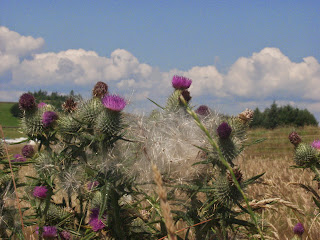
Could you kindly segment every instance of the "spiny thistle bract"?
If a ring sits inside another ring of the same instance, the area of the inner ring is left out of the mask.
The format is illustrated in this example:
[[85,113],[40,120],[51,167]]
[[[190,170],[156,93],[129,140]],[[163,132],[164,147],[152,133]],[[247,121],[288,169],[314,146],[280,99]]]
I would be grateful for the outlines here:
[[317,161],[317,157],[318,153],[315,148],[314,149],[311,145],[304,143],[300,143],[295,150],[295,154],[294,159],[295,163],[299,166],[309,166],[316,163]]
[[75,112],[75,118],[83,124],[93,124],[96,118],[99,114],[99,113],[103,111],[104,107],[101,101],[101,99],[97,98],[93,98],[85,102],[81,103],[77,110]]
[[2,140],[0,140],[0,160],[5,157],[5,151],[4,142],[3,144]]

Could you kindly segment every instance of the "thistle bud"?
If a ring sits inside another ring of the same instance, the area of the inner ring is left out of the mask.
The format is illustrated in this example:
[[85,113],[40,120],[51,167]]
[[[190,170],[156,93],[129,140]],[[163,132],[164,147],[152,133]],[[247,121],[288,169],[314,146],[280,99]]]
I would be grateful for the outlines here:
[[93,96],[96,97],[101,98],[107,94],[108,92],[108,85],[105,83],[100,81],[96,83],[92,91]]
[[209,108],[205,105],[200,105],[202,106],[199,106],[195,112],[199,115],[206,116],[210,114]]
[[300,144],[302,142],[301,137],[295,132],[293,132],[289,134],[289,139],[292,144],[296,146]]
[[[234,168],[236,169],[233,169],[234,174],[239,184],[240,182],[241,184],[242,179],[242,175],[243,176],[239,168]],[[231,174],[230,171],[227,176],[227,178],[229,182],[231,185],[235,183],[234,182]]]
[[66,112],[70,113],[75,111],[77,106],[77,104],[72,98],[68,98],[62,105],[63,110]]
[[26,111],[30,111],[36,108],[36,104],[34,96],[28,93],[24,93],[23,96],[22,94],[19,100],[19,105],[20,109]]
[[227,139],[230,135],[232,131],[232,128],[227,124],[229,123],[223,122],[222,122],[217,129],[217,133],[220,138],[223,139]]
[[[181,94],[181,95],[187,103],[191,100],[192,96],[191,98],[190,93],[188,90],[183,90]],[[182,104],[181,100],[180,99],[179,97],[180,104]]]
[[294,226],[293,230],[294,234],[299,235],[297,236],[302,236],[304,232],[304,227],[302,223],[298,223]]

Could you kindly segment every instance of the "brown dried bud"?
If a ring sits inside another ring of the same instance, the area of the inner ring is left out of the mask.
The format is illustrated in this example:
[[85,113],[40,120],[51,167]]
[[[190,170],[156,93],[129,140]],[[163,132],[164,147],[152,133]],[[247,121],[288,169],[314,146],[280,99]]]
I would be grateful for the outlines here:
[[[190,96],[190,92],[187,90],[183,90],[181,94],[185,101],[188,102],[190,101],[192,97]],[[179,99],[180,103],[181,103],[180,97]]]
[[65,112],[69,112],[70,113],[74,111],[75,111],[77,104],[72,98],[70,98],[66,100],[62,105],[62,107]]
[[254,114],[254,112],[250,109],[247,108],[247,109],[238,115],[239,118],[245,122],[252,121]]
[[[242,174],[239,168],[234,168],[233,171],[238,182],[240,184],[242,180]],[[230,184],[234,184],[234,183],[231,173],[229,172],[227,176],[228,180]]]
[[92,91],[92,93],[94,97],[98,97],[101,98],[105,96],[103,95],[106,95],[108,91],[108,85],[105,83],[100,81],[96,83]]
[[295,132],[293,132],[289,134],[289,139],[290,141],[293,145],[298,146],[302,141],[301,137]]

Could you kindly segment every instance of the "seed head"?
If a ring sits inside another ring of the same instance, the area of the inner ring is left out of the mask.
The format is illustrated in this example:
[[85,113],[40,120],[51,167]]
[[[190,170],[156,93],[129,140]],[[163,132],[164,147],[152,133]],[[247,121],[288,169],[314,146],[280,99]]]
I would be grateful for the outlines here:
[[96,97],[102,98],[104,96],[108,93],[108,85],[105,83],[100,81],[96,83],[92,91],[93,96]]
[[51,126],[58,118],[58,116],[56,112],[51,111],[47,111],[43,113],[42,118],[42,122],[44,127],[46,128]]
[[126,105],[126,101],[121,97],[117,95],[106,95],[102,98],[102,102],[104,106],[110,110],[118,112],[122,111],[125,107]]
[[239,118],[245,122],[252,121],[254,114],[254,112],[250,109],[247,108],[247,109],[243,111],[243,112],[238,115]]
[[298,223],[294,226],[293,230],[294,234],[299,235],[297,236],[302,236],[302,235],[304,232],[304,228],[302,223]]
[[295,132],[293,132],[289,134],[289,139],[292,144],[296,146],[300,144],[302,142],[301,137]]
[[65,112],[69,112],[70,113],[76,110],[77,104],[74,100],[73,98],[68,98],[62,105],[62,107]]
[[48,189],[47,188],[46,186],[35,186],[33,190],[33,196],[37,198],[46,198]]
[[230,135],[232,131],[232,128],[227,124],[229,123],[223,122],[222,122],[217,129],[218,136],[222,139],[227,139]]
[[24,94],[20,96],[19,103],[20,110],[21,109],[25,111],[30,111],[36,108],[36,105],[34,96],[28,93],[24,93]]
[[22,149],[21,151],[23,156],[29,158],[30,158],[34,155],[35,151],[32,145],[25,145]]
[[179,76],[175,75],[172,80],[172,84],[175,89],[182,89],[180,90],[188,89],[190,86],[192,82],[192,80],[182,76]]

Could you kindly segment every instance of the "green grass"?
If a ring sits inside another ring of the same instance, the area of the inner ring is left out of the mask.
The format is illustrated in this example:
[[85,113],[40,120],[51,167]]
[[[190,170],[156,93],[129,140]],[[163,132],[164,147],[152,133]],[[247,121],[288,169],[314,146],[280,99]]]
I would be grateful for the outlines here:
[[[15,103],[11,102],[0,102],[0,125],[2,126],[5,138],[14,138],[25,137],[25,134],[21,133],[21,131],[19,128],[20,121],[19,118],[16,118],[11,114],[10,109]],[[0,132],[0,136],[2,139],[2,136]]]

